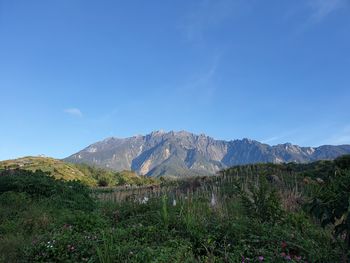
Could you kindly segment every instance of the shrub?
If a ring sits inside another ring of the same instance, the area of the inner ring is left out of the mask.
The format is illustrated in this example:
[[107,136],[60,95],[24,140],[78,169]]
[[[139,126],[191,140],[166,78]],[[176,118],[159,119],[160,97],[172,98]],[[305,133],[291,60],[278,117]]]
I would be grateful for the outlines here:
[[312,214],[321,221],[322,226],[330,225],[334,226],[334,235],[340,237],[345,236],[345,240],[349,249],[350,249],[350,179],[350,170],[343,170],[339,172],[328,181],[326,185],[319,187],[319,188],[312,200],[307,207]]
[[102,178],[98,179],[98,186],[103,187],[107,187],[109,184],[108,180],[105,178]]
[[69,228],[62,228],[46,234],[26,248],[24,260],[26,262],[96,262],[96,247],[99,241],[99,237],[97,233],[91,232],[79,232],[73,231]]
[[264,177],[259,177],[259,185],[255,186],[249,185],[248,189],[240,191],[240,194],[243,206],[245,208],[246,214],[259,220],[263,222],[268,222],[275,223],[283,218],[283,211],[281,207],[280,199],[276,190],[269,185]]
[[96,206],[90,195],[90,191],[88,187],[77,181],[68,181],[58,180],[39,170],[34,172],[18,169],[16,170],[7,170],[0,172],[0,194],[11,191],[21,193],[25,193],[36,199],[49,199],[53,201],[57,207],[64,207],[81,210],[91,210]]
[[344,155],[340,157],[339,157],[334,160],[335,165],[341,169],[350,169],[350,155]]

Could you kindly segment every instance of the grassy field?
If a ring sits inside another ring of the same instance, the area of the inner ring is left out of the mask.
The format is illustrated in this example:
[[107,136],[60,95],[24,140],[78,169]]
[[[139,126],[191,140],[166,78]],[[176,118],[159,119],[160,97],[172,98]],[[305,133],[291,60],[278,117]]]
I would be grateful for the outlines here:
[[[93,190],[77,182],[68,182],[57,180],[41,172],[33,172],[22,170],[4,170],[0,172],[0,262],[287,262],[348,262],[349,257],[347,209],[349,202],[350,172],[349,158],[332,162],[319,162],[307,165],[290,164],[286,165],[262,164],[239,166],[222,171],[221,176],[196,178],[165,183],[160,187],[117,188]],[[329,211],[337,211],[337,216],[343,213],[336,221],[332,221]],[[329,222],[324,221],[327,212]]]

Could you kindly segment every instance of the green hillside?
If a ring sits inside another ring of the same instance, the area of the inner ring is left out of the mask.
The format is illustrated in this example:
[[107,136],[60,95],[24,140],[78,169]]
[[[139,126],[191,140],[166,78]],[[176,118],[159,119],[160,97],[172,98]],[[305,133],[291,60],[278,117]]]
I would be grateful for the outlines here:
[[0,164],[0,169],[20,169],[32,171],[41,170],[49,173],[55,178],[69,181],[74,180],[78,180],[89,186],[115,186],[128,184],[133,185],[153,184],[157,182],[157,180],[150,178],[138,176],[135,172],[129,171],[115,172],[82,164],[74,164],[63,162],[63,161],[48,157],[34,157],[30,156],[11,160],[1,161]]

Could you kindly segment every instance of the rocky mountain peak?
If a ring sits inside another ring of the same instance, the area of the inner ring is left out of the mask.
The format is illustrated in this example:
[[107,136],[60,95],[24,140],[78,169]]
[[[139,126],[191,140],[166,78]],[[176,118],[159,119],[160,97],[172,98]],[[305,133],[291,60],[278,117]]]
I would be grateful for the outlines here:
[[170,175],[179,176],[202,175],[214,174],[221,169],[234,165],[263,162],[308,162],[323,159],[332,159],[344,154],[350,153],[350,145],[310,147],[302,147],[288,143],[272,146],[253,140],[246,138],[239,140],[226,141],[222,140],[217,140],[204,134],[197,135],[186,131],[170,131],[158,130],[144,136],[136,136],[123,139],[115,137],[111,137],[99,142],[93,144],[65,159],[70,162],[86,163],[118,171],[127,170],[133,170],[140,174],[152,176]]

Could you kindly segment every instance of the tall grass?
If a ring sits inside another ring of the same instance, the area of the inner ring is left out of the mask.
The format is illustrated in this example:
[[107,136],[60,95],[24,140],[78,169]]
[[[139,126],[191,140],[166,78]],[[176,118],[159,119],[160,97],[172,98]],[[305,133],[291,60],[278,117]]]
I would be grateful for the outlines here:
[[102,244],[98,247],[96,249],[97,256],[100,263],[110,263],[115,262],[115,256],[113,252],[114,241],[113,240],[113,235],[110,234],[103,231],[102,234]]
[[[290,259],[296,262],[339,262],[340,241],[332,237],[329,229],[324,230],[312,220],[301,208],[303,202],[310,196],[315,180],[305,183],[301,174],[294,170],[288,170],[274,166],[247,165],[224,170],[217,176],[187,179],[159,187],[114,188],[92,191],[91,195],[99,200],[94,208],[82,210],[81,199],[76,200],[69,195],[66,199],[81,205],[65,205],[61,198],[45,200],[40,206],[42,213],[36,212],[26,218],[26,212],[32,210],[34,199],[29,199],[31,206],[27,209],[24,204],[27,197],[18,192],[13,196],[8,192],[1,195],[0,210],[0,220],[10,216],[16,219],[16,227],[25,225],[21,231],[24,239],[27,227],[31,227],[30,241],[25,243],[30,247],[23,257],[30,262],[55,262],[59,261],[82,262],[240,262],[258,262],[262,258],[267,262],[283,262]],[[5,224],[0,221],[0,231],[6,231],[6,238],[0,237],[0,243],[5,248],[22,241],[14,236],[15,229],[9,222]],[[14,250],[11,257],[4,258],[5,253],[0,246],[0,261],[16,262],[21,254]],[[38,227],[50,229],[50,231],[39,231]],[[9,210],[10,206],[22,208]],[[50,246],[55,239],[54,247]],[[34,239],[35,244],[29,244]],[[60,195],[67,195],[64,191]],[[59,210],[58,203],[62,206]],[[19,201],[13,202],[14,198]]]

